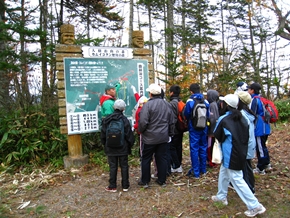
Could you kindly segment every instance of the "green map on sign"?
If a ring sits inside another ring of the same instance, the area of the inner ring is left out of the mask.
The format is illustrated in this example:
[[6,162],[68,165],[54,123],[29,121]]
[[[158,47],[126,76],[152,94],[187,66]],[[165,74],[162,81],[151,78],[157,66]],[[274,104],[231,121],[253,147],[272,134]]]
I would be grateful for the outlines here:
[[[99,128],[101,121],[100,97],[104,94],[106,85],[110,83],[113,84],[119,82],[121,85],[116,97],[125,101],[126,105],[125,115],[133,122],[133,118],[132,116],[136,102],[131,86],[133,85],[136,89],[140,96],[147,94],[145,90],[149,86],[148,65],[147,60],[131,59],[113,59],[91,58],[65,58],[64,63],[66,102],[67,116],[70,115],[72,117],[79,113],[90,112],[97,112],[98,126],[97,128]],[[95,131],[95,129],[90,130],[79,128],[82,129],[75,132],[76,133],[81,133]],[[70,122],[68,121],[68,128],[71,123],[83,122],[82,121],[76,120]],[[72,133],[73,133],[75,129],[71,128]]]

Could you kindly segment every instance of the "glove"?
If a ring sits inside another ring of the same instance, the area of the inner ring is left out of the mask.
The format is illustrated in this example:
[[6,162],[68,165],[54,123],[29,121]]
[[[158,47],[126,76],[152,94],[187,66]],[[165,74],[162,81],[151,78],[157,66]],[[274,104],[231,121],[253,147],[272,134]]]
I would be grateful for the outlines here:
[[170,143],[172,138],[169,136],[169,139],[168,143]]
[[119,82],[118,81],[115,85],[115,89],[117,90],[121,87],[121,83]]
[[137,93],[135,86],[131,85],[131,88],[134,94]]

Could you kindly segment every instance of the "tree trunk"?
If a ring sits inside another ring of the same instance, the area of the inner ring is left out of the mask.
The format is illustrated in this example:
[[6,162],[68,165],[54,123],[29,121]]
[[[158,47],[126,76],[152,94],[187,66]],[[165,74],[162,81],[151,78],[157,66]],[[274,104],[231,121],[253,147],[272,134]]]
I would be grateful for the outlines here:
[[[0,83],[0,107],[5,107],[8,109],[7,107],[9,102],[9,85],[10,81],[9,79],[6,71],[2,69],[0,69],[0,78],[1,76]],[[5,23],[5,0],[0,0],[0,23]],[[0,51],[2,51],[6,50],[6,44],[5,40],[0,40]],[[0,62],[6,62],[5,57],[3,57],[1,56]],[[7,30],[1,29],[0,30],[0,34],[2,34],[2,33]]]
[[130,4],[129,9],[130,7],[129,16],[129,34],[128,43],[128,47],[132,47],[132,37],[133,27],[134,11],[134,6],[133,8],[134,1],[132,0],[130,0]]
[[29,76],[27,73],[28,69],[27,56],[26,52],[27,52],[26,48],[25,35],[24,31],[26,22],[25,3],[25,0],[21,0],[21,25],[22,31],[20,31],[20,50],[21,74],[21,81],[17,81],[21,83],[21,89],[17,96],[20,107],[25,108],[27,108],[31,103],[31,98],[29,90],[28,76]]
[[153,73],[154,71],[154,64],[155,66],[154,61],[155,63],[154,55],[155,57],[154,48],[153,36],[152,31],[153,31],[152,28],[152,20],[151,13],[152,13],[150,1],[149,0],[147,7],[148,5],[148,10],[149,26],[149,37],[150,45],[150,49],[152,53],[152,59]]
[[41,32],[40,37],[40,42],[42,54],[41,61],[42,82],[42,101],[41,101],[43,108],[49,108],[50,103],[51,105],[50,98],[50,91],[48,83],[48,78],[47,65],[48,67],[47,58],[47,30],[48,32],[47,23],[48,18],[47,5],[47,0],[43,0],[41,3],[41,0],[40,1],[40,28]]

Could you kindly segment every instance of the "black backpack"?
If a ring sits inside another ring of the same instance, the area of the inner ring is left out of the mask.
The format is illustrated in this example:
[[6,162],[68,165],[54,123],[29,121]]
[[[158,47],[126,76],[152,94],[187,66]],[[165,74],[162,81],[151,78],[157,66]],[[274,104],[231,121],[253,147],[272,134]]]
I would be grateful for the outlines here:
[[192,111],[192,124],[195,130],[201,130],[205,129],[205,128],[207,124],[207,109],[206,105],[204,101],[204,99],[200,100],[196,99],[192,99],[195,101],[194,107]]
[[124,124],[122,119],[118,119],[120,120],[112,120],[109,124],[106,131],[106,145],[107,147],[116,148],[120,148],[124,146]]

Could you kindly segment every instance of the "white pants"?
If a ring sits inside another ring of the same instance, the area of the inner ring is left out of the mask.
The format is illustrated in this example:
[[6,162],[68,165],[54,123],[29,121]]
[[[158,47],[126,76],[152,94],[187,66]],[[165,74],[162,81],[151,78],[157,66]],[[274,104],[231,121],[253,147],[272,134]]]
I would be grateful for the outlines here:
[[221,164],[219,175],[218,184],[218,189],[217,198],[221,200],[227,197],[229,183],[230,181],[239,196],[246,205],[249,211],[259,206],[259,204],[260,204],[258,200],[254,195],[246,183],[243,178],[243,174],[242,170],[233,170],[226,168]]

